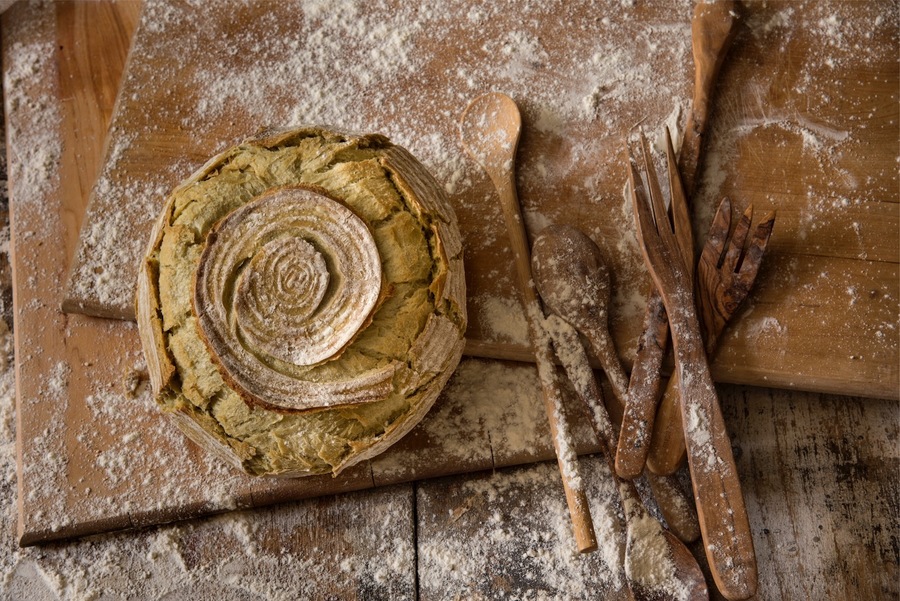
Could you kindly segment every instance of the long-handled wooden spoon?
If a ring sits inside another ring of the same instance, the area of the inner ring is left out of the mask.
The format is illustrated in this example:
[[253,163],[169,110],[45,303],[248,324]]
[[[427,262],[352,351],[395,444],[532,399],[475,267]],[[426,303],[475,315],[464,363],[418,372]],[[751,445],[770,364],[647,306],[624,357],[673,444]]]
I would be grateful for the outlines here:
[[598,547],[586,495],[578,471],[577,458],[571,443],[571,438],[564,414],[558,377],[553,360],[551,342],[542,325],[544,314],[533,285],[531,273],[529,248],[516,190],[514,164],[521,128],[521,117],[515,102],[507,96],[499,93],[490,93],[474,99],[464,111],[460,126],[461,138],[466,151],[487,172],[498,194],[515,260],[520,295],[524,307],[531,342],[535,353],[543,399],[579,551],[588,553]]

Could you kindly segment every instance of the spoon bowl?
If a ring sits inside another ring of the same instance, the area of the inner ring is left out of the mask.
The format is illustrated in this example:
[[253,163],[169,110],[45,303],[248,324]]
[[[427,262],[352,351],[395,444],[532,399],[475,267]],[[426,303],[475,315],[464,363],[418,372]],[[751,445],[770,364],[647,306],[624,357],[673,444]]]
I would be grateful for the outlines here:
[[628,385],[628,380],[621,363],[608,328],[608,309],[610,302],[610,274],[597,246],[588,236],[576,228],[568,225],[552,225],[544,229],[534,242],[532,267],[536,285],[543,301],[549,309],[567,321],[585,336],[593,353],[601,364],[613,389],[619,407],[624,407]]

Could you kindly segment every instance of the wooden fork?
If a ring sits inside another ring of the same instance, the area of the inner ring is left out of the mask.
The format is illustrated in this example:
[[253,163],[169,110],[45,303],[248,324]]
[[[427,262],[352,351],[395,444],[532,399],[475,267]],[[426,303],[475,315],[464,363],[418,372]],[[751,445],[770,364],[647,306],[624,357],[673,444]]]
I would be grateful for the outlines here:
[[[745,244],[752,223],[753,211],[752,205],[746,209],[730,236],[732,208],[729,200],[725,197],[720,204],[714,218],[698,265],[695,291],[707,356],[711,359],[726,325],[748,294],[755,280],[774,227],[775,213],[771,212],[758,224],[746,249]],[[678,396],[677,383],[673,377],[669,382],[658,408],[646,459],[649,470],[659,475],[670,475],[677,471],[685,456],[685,445]]]
[[[625,478],[634,478],[644,471],[655,429],[654,422],[658,415],[657,402],[660,396],[661,370],[666,351],[669,330],[666,310],[658,292],[654,288],[649,296],[643,332],[635,359],[627,391],[619,443],[616,454],[616,468],[619,475]],[[686,202],[673,207],[673,219],[682,224],[676,231],[676,241],[679,249],[692,278],[694,262],[694,244],[688,206]],[[675,156],[669,130],[665,128],[667,155]],[[642,151],[645,156],[650,156],[646,141],[642,136]],[[674,471],[664,475],[671,475]]]
[[[644,259],[667,310],[675,354],[675,363],[681,397],[681,412],[688,459],[704,546],[712,575],[719,590],[728,599],[746,599],[754,595],[757,587],[757,567],[751,532],[731,446],[708,365],[694,299],[690,258],[683,255],[668,215],[659,184],[642,135],[647,183],[646,187],[633,161],[629,161],[629,180],[638,238]],[[673,153],[668,151],[668,175],[674,225],[677,230],[688,227],[686,200]]]

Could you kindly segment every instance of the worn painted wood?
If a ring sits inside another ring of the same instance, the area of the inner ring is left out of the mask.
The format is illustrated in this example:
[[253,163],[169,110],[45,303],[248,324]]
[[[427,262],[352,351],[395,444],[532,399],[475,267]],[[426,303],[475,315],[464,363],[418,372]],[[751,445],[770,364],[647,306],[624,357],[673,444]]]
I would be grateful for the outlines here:
[[[319,90],[284,83],[294,53],[311,49],[269,43],[287,33],[278,28],[291,23],[291,37],[315,38],[312,27],[323,16],[317,12],[307,19],[289,3],[263,2],[242,7],[241,17],[184,4],[162,6],[153,0],[138,34],[100,185],[95,189],[88,222],[142,239],[166,191],[214,152],[265,124],[283,123],[329,111],[321,103],[347,103],[352,126],[383,131],[403,141],[448,183],[466,242],[471,323],[469,336],[484,349],[506,358],[522,351],[491,329],[491,300],[515,301],[511,256],[486,177],[463,159],[456,142],[456,122],[468,99],[493,88],[513,92],[523,109],[525,129],[519,154],[521,199],[532,236],[548,221],[583,226],[611,258],[618,300],[612,314],[619,351],[629,365],[641,328],[640,312],[627,299],[646,298],[647,278],[630,235],[630,218],[622,205],[623,141],[638,123],[655,134],[671,112],[686,114],[691,91],[690,2],[675,11],[669,3],[639,2],[625,10],[566,3],[566,18],[580,26],[567,29],[564,48],[555,34],[558,8],[502,12],[455,7],[438,13],[387,11],[371,6],[355,18],[413,36],[387,49],[372,47],[371,55],[406,60],[416,68],[402,69],[381,86],[361,78],[358,98],[319,98]],[[896,317],[898,269],[897,156],[898,81],[896,19],[888,3],[834,2],[746,3],[740,31],[724,66],[707,136],[707,154],[695,204],[695,229],[703,233],[723,193],[731,197],[739,211],[752,202],[761,213],[778,209],[778,225],[756,289],[722,344],[712,374],[723,381],[897,398],[900,385],[900,337]],[[91,287],[97,269],[116,281],[132,282],[142,245],[134,242],[110,254],[108,244],[82,237],[75,264],[86,266],[109,253],[107,264],[77,271],[67,296],[68,308],[128,318],[133,309],[128,289],[107,299]],[[233,95],[223,110],[209,108],[221,99],[198,100],[197,87],[214,78],[253,88],[268,80],[265,102],[245,103]],[[357,73],[340,69],[341,60],[304,64],[295,81],[341,81]],[[609,66],[638,48],[649,73],[639,64],[619,73]],[[480,25],[451,28],[438,47],[418,37],[445,31],[447,18]],[[545,90],[579,101],[558,115]],[[572,70],[573,52],[591,69]],[[349,53],[373,41],[357,37]],[[262,63],[274,67],[258,82]],[[430,23],[410,33],[410,21]],[[674,44],[664,36],[684,30]],[[667,89],[665,99],[646,91]],[[313,107],[298,117],[294,107]]]

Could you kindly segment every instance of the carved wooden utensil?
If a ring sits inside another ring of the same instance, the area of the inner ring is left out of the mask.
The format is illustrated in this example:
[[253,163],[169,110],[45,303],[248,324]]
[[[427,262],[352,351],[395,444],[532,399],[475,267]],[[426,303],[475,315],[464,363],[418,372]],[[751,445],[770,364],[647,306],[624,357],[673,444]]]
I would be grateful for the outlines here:
[[[633,163],[629,164],[629,180],[638,238],[645,262],[666,306],[673,339],[688,460],[704,545],[711,572],[720,592],[728,599],[746,599],[755,594],[757,585],[757,567],[751,532],[731,446],[708,365],[694,301],[693,286],[686,260],[675,236],[649,156],[643,156],[647,182],[646,188]],[[670,195],[674,214],[685,209],[685,196],[671,152],[668,161]],[[680,220],[674,219],[675,229],[685,226]]]
[[[696,291],[705,348],[708,357],[713,358],[720,337],[729,321],[752,288],[774,227],[775,213],[771,212],[758,224],[747,249],[744,245],[752,223],[753,207],[748,207],[730,235],[732,212],[731,203],[727,198],[722,200],[713,221],[697,268]],[[673,377],[659,405],[646,466],[655,473],[663,475],[673,474],[683,462],[686,453],[679,402],[677,384]]]
[[[693,97],[680,151],[679,168],[687,198],[693,196],[715,83],[725,57],[737,32],[738,16],[736,0],[726,0],[712,3],[697,2],[692,21],[692,46],[695,70]],[[656,403],[660,392],[661,368],[667,343],[668,329],[666,314],[658,293],[652,291],[649,297],[643,332],[636,355],[628,392],[629,402],[623,417],[622,434],[616,457],[617,472],[624,477],[634,477],[642,470],[652,445],[650,432],[655,432],[654,422],[659,423],[663,417],[657,410]],[[669,386],[673,395],[677,390],[677,383],[670,380]],[[668,474],[673,471],[660,472],[651,464],[651,471]],[[691,233],[689,228],[682,231],[685,237]]]
[[737,33],[739,20],[739,8],[737,0],[721,0],[714,2],[697,1],[692,21],[692,48],[695,71],[695,77],[691,107],[686,124],[679,157],[679,170],[687,197],[692,198],[695,188],[715,84],[727,53]]
[[597,549],[597,542],[589,509],[589,504],[578,473],[577,460],[562,405],[562,399],[550,340],[542,325],[544,314],[533,285],[530,263],[529,247],[516,191],[514,164],[521,128],[521,118],[518,108],[512,99],[500,93],[490,93],[473,99],[464,112],[460,124],[461,140],[468,154],[487,172],[498,194],[515,260],[519,290],[527,321],[530,338],[535,354],[545,407],[579,551],[588,552]]
[[592,352],[604,370],[620,406],[625,406],[628,378],[620,360],[609,329],[609,313],[611,291],[609,270],[596,244],[587,236],[572,226],[553,225],[546,227],[534,241],[532,268],[540,297],[547,309],[563,318],[585,337]]
[[[650,295],[644,333],[631,377],[616,456],[616,468],[621,477],[634,478],[643,471],[654,428],[654,419],[657,413],[656,402],[659,392],[660,371],[668,333],[668,317],[658,291],[653,290]],[[686,201],[677,205],[673,202],[670,208],[673,220],[681,227],[676,227],[675,240],[686,267],[688,278],[693,282],[694,246],[691,222]],[[674,152],[669,132],[666,128],[666,148],[670,163],[674,166]],[[643,155],[649,158],[649,148],[642,135]]]
[[[611,452],[616,447],[618,435],[606,408],[601,390],[595,378],[576,328],[560,315],[554,313],[548,320],[553,324],[550,330],[557,356],[576,392],[584,403],[619,492],[625,517],[626,529],[625,577],[636,601],[661,601],[683,599],[697,601],[709,598],[705,579],[697,561],[688,548],[674,535],[663,528],[659,521],[647,512],[632,481],[620,478],[616,475]],[[546,263],[539,269],[537,265],[547,259],[552,262],[553,256],[540,255],[540,239],[546,240],[554,234],[545,230],[534,244],[534,269],[541,294],[547,286],[541,286],[540,281],[557,284],[559,279],[548,274],[556,266]],[[646,557],[652,557],[655,563],[666,564],[656,566],[652,574],[647,572]]]

